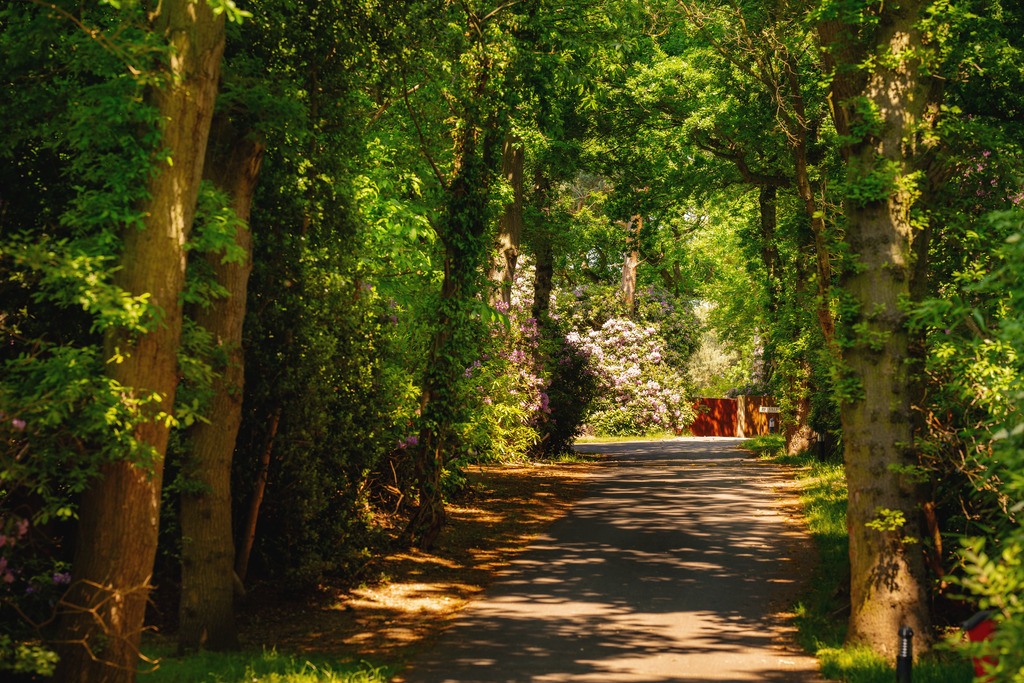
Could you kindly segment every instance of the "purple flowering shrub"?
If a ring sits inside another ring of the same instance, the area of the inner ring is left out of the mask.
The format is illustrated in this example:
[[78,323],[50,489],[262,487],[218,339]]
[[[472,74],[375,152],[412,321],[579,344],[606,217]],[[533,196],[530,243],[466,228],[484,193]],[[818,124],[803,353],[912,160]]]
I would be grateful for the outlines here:
[[[40,634],[36,626],[52,621],[58,602],[70,583],[71,577],[65,562],[54,560],[37,541],[37,535],[29,519],[13,514],[0,517],[0,613],[4,626],[0,631],[0,669],[27,674],[51,675],[57,660],[57,654],[37,642]],[[15,608],[18,618],[14,618]]]
[[540,335],[536,319],[528,317],[528,308],[517,296],[509,307],[500,302],[497,307],[508,319],[493,325],[487,351],[464,370],[464,379],[470,382],[471,393],[478,402],[473,419],[465,425],[461,440],[465,457],[476,460],[485,459],[508,461],[522,458],[539,440],[538,425],[550,411],[547,383],[536,358]]
[[62,346],[39,340],[30,351],[12,345],[6,350],[9,356],[0,359],[0,447],[7,456],[0,459],[0,671],[50,672],[57,656],[38,644],[50,636],[58,600],[67,588],[68,544],[63,541],[76,512],[77,499],[105,461],[130,454],[142,460],[150,455],[132,439],[137,416],[123,399],[123,389],[103,376],[101,350],[96,347]]
[[668,431],[678,432],[686,428],[693,420],[685,369],[700,340],[701,325],[690,304],[654,287],[638,290],[635,311],[627,311],[615,286],[591,285],[558,291],[553,307],[554,317],[565,321],[574,332],[567,336],[568,343],[579,346],[588,357],[600,384],[588,425],[595,433],[611,435],[638,435]]
[[692,422],[694,415],[687,395],[685,378],[681,370],[666,362],[666,343],[655,326],[638,324],[629,319],[611,318],[600,329],[570,336],[570,341],[578,341],[591,357],[602,388],[598,395],[595,412],[590,419],[590,425],[596,432],[611,435],[639,435],[670,430],[678,433]]

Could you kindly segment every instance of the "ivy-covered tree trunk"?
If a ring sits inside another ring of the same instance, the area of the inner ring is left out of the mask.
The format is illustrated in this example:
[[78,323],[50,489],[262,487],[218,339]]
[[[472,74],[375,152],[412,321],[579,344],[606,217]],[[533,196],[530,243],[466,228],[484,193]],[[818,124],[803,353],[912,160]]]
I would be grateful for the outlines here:
[[531,315],[537,320],[539,325],[544,326],[550,309],[550,301],[553,288],[554,260],[553,248],[550,239],[543,239],[537,245],[535,251],[536,264],[533,291],[533,300]]
[[[838,133],[848,141],[843,150],[847,168],[846,237],[854,263],[843,275],[845,341],[843,354],[844,378],[839,384],[846,470],[849,495],[848,520],[851,572],[851,609],[847,641],[866,645],[892,658],[896,653],[898,627],[911,626],[925,648],[931,635],[922,552],[922,529],[913,483],[905,468],[915,464],[905,308],[911,297],[914,228],[910,214],[917,192],[912,174],[915,149],[925,99],[919,69],[921,38],[915,26],[923,3],[914,1],[887,4],[878,13],[877,24],[858,28],[830,22],[819,27],[822,42],[836,70],[833,82],[833,113]],[[866,51],[885,56],[870,60],[871,71],[861,70]]]
[[532,221],[531,225],[535,230],[533,234],[534,255],[536,261],[531,314],[542,330],[549,322],[548,317],[553,286],[554,264],[554,253],[550,226],[542,224],[549,220],[547,214],[552,210],[548,206],[551,182],[547,175],[538,170],[535,176],[534,184],[533,205],[544,218],[540,221]]
[[223,262],[220,253],[206,256],[216,281],[226,289],[228,295],[195,312],[196,323],[211,334],[224,364],[214,369],[221,374],[214,380],[206,424],[198,421],[190,430],[190,450],[182,469],[190,484],[181,494],[180,507],[181,538],[181,590],[178,642],[180,652],[198,649],[224,650],[238,648],[234,611],[234,551],[231,516],[231,468],[237,434],[241,423],[244,377],[242,331],[246,310],[247,286],[252,267],[252,239],[247,225],[265,146],[233,128],[225,115],[219,115],[211,133],[204,175],[230,197],[232,210],[243,224],[238,226],[234,242],[245,255],[242,262]]
[[499,232],[497,238],[497,248],[488,275],[489,280],[497,285],[496,290],[490,299],[495,303],[501,300],[507,307],[511,302],[511,294],[519,255],[523,224],[523,189],[524,150],[522,141],[510,136],[504,141],[502,155],[502,175],[512,188],[513,200],[505,205],[499,224]]
[[[486,258],[485,242],[487,179],[479,159],[463,157],[465,170],[453,182],[445,219],[445,264],[438,325],[427,359],[427,371],[420,406],[423,425],[414,464],[419,505],[406,527],[404,537],[409,544],[424,548],[432,547],[445,521],[445,516],[441,479],[444,461],[457,411],[459,378],[464,369],[459,360],[464,357],[466,345],[475,343],[467,338],[468,322],[467,300],[478,290],[476,280]],[[476,141],[463,139],[461,146],[464,154],[475,155]]]
[[[455,161],[440,231],[445,250],[444,270],[438,323],[427,359],[427,370],[420,404],[422,425],[419,447],[415,453],[415,470],[418,505],[403,534],[406,543],[425,549],[432,546],[445,521],[441,479],[445,455],[450,445],[451,434],[460,406],[458,390],[467,350],[475,347],[479,340],[473,333],[468,305],[479,290],[477,282],[486,264],[486,235],[490,186],[498,156],[500,134],[491,115],[484,117],[479,108],[485,103],[478,101],[462,124],[455,146]],[[475,89],[482,97],[487,91],[487,70],[479,74]]]
[[134,681],[157,541],[163,465],[178,378],[177,355],[181,330],[180,294],[183,286],[186,260],[185,246],[194,216],[224,44],[224,17],[214,15],[207,3],[187,0],[165,0],[153,18],[154,30],[165,35],[172,48],[167,82],[149,94],[160,115],[163,147],[168,151],[174,164],[159,161],[150,183],[144,228],[127,231],[116,282],[132,295],[147,294],[160,315],[152,330],[145,334],[109,333],[105,341],[109,377],[124,387],[125,401],[141,401],[141,418],[135,436],[143,450],[107,464],[82,498],[72,573],[74,581],[65,600],[58,642],[61,658],[54,679],[67,683]]

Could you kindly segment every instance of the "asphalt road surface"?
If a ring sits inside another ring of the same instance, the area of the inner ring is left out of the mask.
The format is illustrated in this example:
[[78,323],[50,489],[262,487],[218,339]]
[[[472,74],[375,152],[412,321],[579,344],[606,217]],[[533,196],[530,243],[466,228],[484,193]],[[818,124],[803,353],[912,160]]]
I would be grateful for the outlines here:
[[585,445],[580,450],[609,454],[592,481],[590,493],[511,564],[485,594],[467,607],[457,620],[400,678],[408,683],[602,682],[693,682],[702,681],[818,682],[815,660],[794,648],[779,613],[791,604],[796,588],[808,573],[809,539],[778,503],[786,478],[770,465],[754,462],[736,447],[740,439],[692,438],[657,442]]

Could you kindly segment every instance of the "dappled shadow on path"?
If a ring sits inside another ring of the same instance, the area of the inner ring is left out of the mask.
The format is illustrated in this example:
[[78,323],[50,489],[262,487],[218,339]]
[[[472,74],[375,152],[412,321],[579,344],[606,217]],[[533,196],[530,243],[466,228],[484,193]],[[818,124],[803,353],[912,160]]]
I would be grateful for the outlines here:
[[786,650],[778,614],[792,596],[801,570],[793,565],[793,551],[807,541],[798,528],[788,525],[771,502],[773,484],[782,482],[778,473],[748,462],[724,440],[679,441],[587,446],[587,451],[608,453],[608,463],[592,482],[592,494],[507,569],[485,599],[473,605],[406,676],[409,683],[531,681],[816,681],[813,663]]
[[[492,582],[498,571],[583,495],[593,465],[540,463],[517,466],[474,466],[466,472],[472,485],[447,507],[449,521],[432,551],[406,550],[375,558],[365,569],[371,579],[366,585],[307,595],[283,595],[276,597],[260,590],[240,614],[245,645],[314,654],[328,654],[342,658],[360,657],[375,661],[400,659],[423,639],[441,631],[466,603]],[[373,576],[385,576],[384,580],[372,580]]]

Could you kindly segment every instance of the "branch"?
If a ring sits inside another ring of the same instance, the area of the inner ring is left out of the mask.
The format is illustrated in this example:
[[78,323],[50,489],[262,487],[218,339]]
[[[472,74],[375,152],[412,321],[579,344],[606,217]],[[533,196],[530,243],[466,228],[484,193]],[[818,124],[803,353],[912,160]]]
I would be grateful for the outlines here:
[[485,24],[494,16],[500,12],[514,5],[518,4],[520,0],[513,0],[500,6],[493,10],[481,19],[480,22],[481,24]]
[[411,91],[408,87],[404,71],[402,77],[404,89],[403,98],[411,119],[417,132],[422,152],[433,170],[436,177],[444,190],[448,191],[448,184],[443,175],[430,154],[426,144],[425,139],[417,118],[412,108],[408,97]]
[[[395,100],[388,100],[378,108],[370,118],[364,130],[367,130],[375,124],[393,104]],[[407,90],[402,97],[406,97],[418,90],[424,84],[420,83]]]
[[120,48],[115,44],[99,29],[88,27],[74,15],[52,3],[41,0],[28,0],[32,3],[50,10],[73,23],[89,37],[94,40],[124,63],[133,76],[139,76],[142,72],[131,64]]
[[790,186],[791,182],[788,177],[780,175],[769,175],[752,171],[746,160],[746,155],[737,149],[735,145],[725,145],[710,139],[702,141],[696,138],[693,143],[700,149],[722,159],[733,162],[745,182],[758,187],[780,187],[785,188]]

